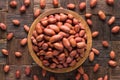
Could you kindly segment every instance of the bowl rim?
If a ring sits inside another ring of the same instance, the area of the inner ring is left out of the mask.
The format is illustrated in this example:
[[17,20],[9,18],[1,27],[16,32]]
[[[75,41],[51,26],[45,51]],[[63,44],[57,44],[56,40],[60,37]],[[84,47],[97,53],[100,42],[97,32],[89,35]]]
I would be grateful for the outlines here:
[[[89,27],[85,21],[82,17],[80,17],[82,16],[77,13],[70,10],[58,8],[54,9],[50,9],[46,11],[37,17],[32,24],[29,31],[28,36],[28,46],[29,52],[35,62],[42,68],[48,71],[56,73],[64,73],[72,71],[76,69],[81,65],[84,63],[88,56],[91,50],[92,45],[92,41],[91,32]],[[69,14],[70,13],[71,14],[76,18],[81,21],[81,22],[85,28],[86,33],[87,37],[87,45],[86,50],[84,54],[85,54],[84,57],[79,60],[76,64],[77,65],[75,65],[71,67],[59,69],[58,68],[52,69],[48,67],[45,67],[35,53],[32,48],[32,44],[31,39],[32,33],[35,28],[35,26],[40,20],[41,19],[45,17],[46,16],[50,15],[51,14],[55,14],[56,13],[62,13]]]

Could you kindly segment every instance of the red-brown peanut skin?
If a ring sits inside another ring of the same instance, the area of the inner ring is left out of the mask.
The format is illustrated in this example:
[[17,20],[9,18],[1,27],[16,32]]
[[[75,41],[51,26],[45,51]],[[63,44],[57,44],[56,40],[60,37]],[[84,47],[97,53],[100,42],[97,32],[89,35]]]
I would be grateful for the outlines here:
[[20,57],[22,56],[22,53],[20,52],[15,52],[15,56],[19,58]]
[[75,77],[75,80],[80,80],[81,76],[80,72],[79,74],[78,72]]
[[12,2],[11,0],[9,4],[11,8],[16,8],[17,6],[17,1],[16,0],[12,0]]
[[24,0],[24,4],[27,8],[30,4],[32,2],[29,0]]
[[114,4],[114,0],[106,0],[106,3],[109,5],[113,5]]
[[120,26],[114,26],[111,31],[114,35],[115,34],[119,32],[120,30]]
[[42,69],[42,76],[45,77],[47,72],[45,69]]
[[87,74],[85,74],[87,73],[83,74],[83,80],[89,80],[89,78]]
[[69,41],[72,47],[76,47],[77,45],[77,44],[74,38],[71,38]]
[[40,9],[36,9],[34,12],[34,16],[35,18],[39,16],[41,12],[41,10]]
[[50,43],[56,42],[62,39],[62,35],[55,35],[51,37],[49,41],[52,42]]
[[51,75],[49,80],[55,80],[55,77],[52,76]]
[[69,3],[68,5],[67,3],[67,8],[70,9],[75,9],[75,4],[71,3]]
[[25,13],[26,12],[26,8],[25,5],[22,5],[19,10],[21,13]]
[[5,73],[8,73],[10,70],[10,66],[9,65],[5,65],[3,69]]
[[67,38],[63,38],[62,42],[63,42],[64,47],[66,47],[69,51],[71,47],[70,44],[69,40]]
[[99,55],[100,54],[99,50],[95,49],[97,48],[92,48],[92,51],[97,55]]
[[104,78],[100,77],[96,80],[104,80],[102,79]]
[[85,16],[87,18],[91,18],[92,14],[90,13],[86,13]]
[[99,10],[98,13],[99,17],[101,20],[105,20],[106,18],[106,17],[105,13],[101,10]]
[[109,60],[108,63],[111,67],[116,67],[117,66],[117,62],[112,60]]
[[16,78],[19,79],[21,76],[21,74],[19,70],[18,69],[15,73]]
[[7,38],[7,40],[11,40],[13,37],[13,33],[8,33]]
[[92,20],[90,19],[88,19],[86,20],[89,26],[92,26],[93,24]]
[[112,25],[115,21],[115,16],[112,16],[108,21],[108,25]]
[[89,55],[89,60],[91,63],[94,59],[94,52],[91,51]]
[[96,63],[93,69],[94,72],[97,72],[99,69],[100,65]]
[[28,27],[30,26],[24,25],[24,30],[28,33],[30,28]]
[[106,40],[102,41],[103,48],[104,47],[106,48],[110,46],[109,45],[108,41],[104,41]]
[[97,2],[97,0],[90,0],[90,7],[92,8],[96,6]]
[[37,75],[33,75],[33,80],[39,80],[38,76]]
[[60,43],[54,43],[53,46],[58,50],[63,51],[63,45]]
[[98,31],[94,31],[93,33],[92,31],[92,37],[94,38],[98,36],[99,34],[99,32]]
[[51,29],[49,29],[45,28],[44,31],[45,34],[51,36],[55,35],[55,32]]
[[40,6],[43,10],[45,8],[46,4],[46,0],[40,0]]
[[37,34],[41,34],[43,31],[40,23],[37,23],[36,27],[35,25],[35,29],[37,33]]
[[8,56],[9,52],[8,54],[8,50],[4,49],[1,50],[1,51],[3,55]]
[[86,7],[86,3],[85,2],[81,2],[79,5],[79,8],[82,12]]
[[114,51],[112,50],[109,55],[110,55],[111,60],[112,59],[115,59],[116,55]]
[[12,20],[12,22],[15,26],[19,26],[20,25],[20,21],[16,19]]
[[81,66],[77,69],[79,73],[83,75],[85,73],[83,67]]
[[26,76],[30,76],[31,72],[31,70],[30,66],[26,66],[25,69],[25,74]]
[[27,38],[23,38],[20,42],[21,46],[25,46],[27,43]]
[[0,29],[5,31],[7,28],[7,27],[4,23],[0,23]]
[[103,79],[104,80],[108,80],[108,75],[105,75]]
[[57,0],[53,0],[53,5],[55,8],[58,7],[59,1]]
[[52,25],[50,25],[47,27],[53,30],[57,33],[61,31],[60,30],[58,26],[54,25],[50,24]]

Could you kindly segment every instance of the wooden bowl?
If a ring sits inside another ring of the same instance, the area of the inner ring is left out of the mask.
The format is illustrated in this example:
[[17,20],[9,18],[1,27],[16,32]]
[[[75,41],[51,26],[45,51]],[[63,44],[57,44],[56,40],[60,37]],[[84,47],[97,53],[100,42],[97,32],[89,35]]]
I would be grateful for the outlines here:
[[[87,58],[91,49],[92,43],[92,41],[91,32],[87,24],[81,16],[74,12],[69,10],[63,9],[58,9],[60,8],[56,9],[52,9],[45,12],[38,17],[37,18],[33,23],[30,28],[30,30],[28,36],[28,46],[30,54],[35,62],[41,67],[46,70],[51,72],[58,73],[64,73],[72,71],[79,67],[82,63],[83,65],[83,63]],[[85,28],[87,37],[87,49],[86,49],[84,57],[79,60],[76,64],[77,65],[75,65],[71,67],[59,69],[58,68],[52,69],[48,67],[45,67],[35,53],[32,48],[32,44],[31,39],[32,33],[35,28],[35,25],[43,18],[51,14],[55,14],[56,13],[64,13],[66,14],[70,13],[71,14],[76,18],[81,21],[81,22]]]

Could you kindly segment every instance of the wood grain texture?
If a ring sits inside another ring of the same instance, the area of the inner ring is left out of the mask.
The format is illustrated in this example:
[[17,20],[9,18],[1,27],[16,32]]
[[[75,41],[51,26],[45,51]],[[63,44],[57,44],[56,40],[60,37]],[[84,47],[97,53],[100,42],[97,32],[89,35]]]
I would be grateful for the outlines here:
[[0,78],[1,80],[5,80],[5,74],[3,70],[4,64],[1,64],[0,62]]

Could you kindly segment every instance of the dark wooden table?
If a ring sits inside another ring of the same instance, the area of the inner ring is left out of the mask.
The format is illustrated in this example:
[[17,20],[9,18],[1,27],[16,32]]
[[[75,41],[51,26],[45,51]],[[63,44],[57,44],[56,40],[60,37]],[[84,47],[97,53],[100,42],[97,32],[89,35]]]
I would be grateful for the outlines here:
[[[16,80],[15,77],[15,72],[16,70],[20,70],[21,74],[21,78],[18,80],[33,80],[32,77],[34,74],[38,75],[40,79],[38,80],[49,80],[49,76],[55,76],[56,80],[75,80],[75,75],[77,71],[75,70],[71,72],[62,74],[56,74],[49,72],[48,71],[46,77],[42,77],[41,73],[41,69],[33,60],[29,54],[27,46],[23,47],[21,47],[19,43],[22,38],[27,37],[27,35],[25,31],[24,30],[23,25],[26,24],[30,26],[34,20],[33,13],[35,9],[40,8],[39,5],[39,0],[31,0],[31,4],[27,9],[26,13],[21,15],[19,11],[19,8],[22,4],[23,6],[23,0],[17,0],[18,4],[17,8],[15,9],[10,8],[8,3],[12,0],[0,0],[0,22],[4,22],[7,26],[7,31],[4,31],[0,30],[0,51],[3,47],[4,48],[8,49],[9,53],[9,55],[10,56],[6,57],[0,53],[0,80]],[[83,16],[83,19],[85,13],[89,12],[93,14],[92,18],[91,18],[93,22],[93,26],[91,27],[91,31],[95,31],[96,30],[100,32],[99,36],[97,38],[93,39],[93,47],[94,47],[100,51],[100,55],[99,56],[95,56],[95,60],[92,63],[87,59],[83,65],[83,67],[85,70],[85,71],[89,76],[90,80],[97,80],[98,77],[102,77],[107,74],[108,76],[109,74],[109,80],[120,80],[120,31],[117,35],[113,35],[111,32],[111,28],[115,26],[116,25],[120,25],[120,0],[115,0],[115,2],[113,6],[108,6],[105,1],[106,0],[98,0],[97,6],[93,9],[90,8],[89,3],[90,0],[59,0],[60,4],[59,2],[60,7],[66,8],[66,6],[68,3],[72,3],[76,4],[76,8],[74,11]],[[109,56],[109,52],[113,49],[116,53],[116,60],[118,64],[117,67],[113,68],[112,68],[108,65],[108,61],[110,60]],[[97,15],[98,10],[102,10],[106,13],[107,17],[106,21],[101,21]],[[31,66],[32,72],[30,76],[29,77],[25,76],[24,71],[26,65],[27,67],[27,65]],[[108,20],[113,14],[116,18],[116,19],[115,23],[110,26],[108,26],[106,22],[108,21]],[[85,1],[87,6],[86,5],[86,10],[82,11],[84,12],[79,11],[78,6],[80,2],[82,2]],[[53,0],[46,0],[47,2],[46,7],[44,10],[40,10],[43,12],[48,9],[53,8],[52,1]],[[102,40],[106,40],[110,43],[110,47],[108,48],[107,49],[102,47],[101,42]],[[10,33],[8,32],[12,32],[14,33],[14,37],[11,41],[7,41],[6,38],[7,33]],[[17,19],[20,20],[21,23],[19,27],[17,27],[13,26],[12,21],[13,19]],[[99,63],[100,64],[100,68],[98,72],[96,73],[93,72],[93,67],[95,63]],[[3,68],[3,66],[6,64],[10,65],[10,72],[7,74],[4,73]],[[19,51],[22,52],[23,56],[20,58],[19,59],[15,57],[14,53],[15,51]]]

